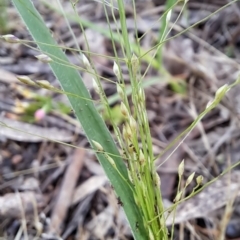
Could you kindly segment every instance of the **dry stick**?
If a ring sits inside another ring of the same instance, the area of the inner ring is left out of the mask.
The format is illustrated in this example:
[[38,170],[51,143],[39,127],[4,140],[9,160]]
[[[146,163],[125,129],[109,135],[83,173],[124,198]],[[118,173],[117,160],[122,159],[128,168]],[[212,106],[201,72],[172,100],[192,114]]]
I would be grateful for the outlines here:
[[[32,205],[33,198],[37,204],[37,208],[41,208],[45,206],[46,202],[47,199],[43,196],[41,194],[37,194],[29,191],[30,192],[21,192],[16,195],[15,193],[11,193],[5,194],[6,195],[0,197],[0,218],[4,219],[8,217],[9,218],[21,218],[23,214],[27,216],[33,214],[34,208],[33,203]],[[21,206],[19,203],[21,198]]]
[[63,222],[65,218],[68,209],[71,203],[73,194],[77,180],[81,171],[83,165],[85,153],[85,149],[76,149],[74,153],[73,158],[67,169],[64,177],[59,195],[55,205],[55,207],[52,213],[51,220],[51,224],[48,232],[59,235],[61,234],[61,225]]
[[21,214],[21,220],[23,232],[24,240],[28,240],[27,224],[26,217],[24,209],[24,203],[23,203],[19,193],[17,190],[16,195],[19,201],[19,207]]

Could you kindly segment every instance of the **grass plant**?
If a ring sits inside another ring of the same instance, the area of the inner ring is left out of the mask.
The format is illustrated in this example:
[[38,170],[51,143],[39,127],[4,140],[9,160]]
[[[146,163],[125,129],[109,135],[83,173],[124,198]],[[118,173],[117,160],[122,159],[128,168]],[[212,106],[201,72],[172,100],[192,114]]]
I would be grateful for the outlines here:
[[[116,24],[115,11],[119,13],[121,31],[113,32],[106,14],[109,30],[104,32],[112,41],[115,56],[111,56],[113,63],[113,71],[117,79],[114,83],[121,103],[120,111],[124,120],[122,125],[118,127],[111,116],[112,112],[110,106],[111,101],[106,96],[101,84],[102,78],[98,74],[91,60],[91,51],[84,52],[80,49],[75,49],[81,57],[84,67],[75,66],[70,63],[62,50],[56,43],[41,17],[30,0],[12,0],[13,3],[32,36],[42,57],[47,57],[47,62],[60,83],[62,90],[56,88],[46,81],[34,81],[26,77],[22,77],[18,79],[27,84],[64,94],[68,97],[71,106],[100,162],[106,173],[117,195],[120,199],[130,225],[135,240],[158,239],[168,239],[169,235],[168,230],[165,224],[166,216],[160,189],[161,182],[157,173],[156,159],[178,142],[178,147],[193,129],[209,111],[216,107],[229,90],[239,83],[239,78],[233,84],[221,86],[216,93],[215,97],[204,110],[183,133],[178,136],[158,157],[153,154],[153,147],[145,104],[144,81],[145,73],[141,76],[141,61],[147,61],[150,67],[155,67],[161,70],[162,66],[157,65],[162,61],[156,61],[155,56],[161,60],[161,48],[165,42],[174,37],[168,37],[169,29],[168,22],[174,6],[181,1],[168,1],[162,22],[162,27],[158,44],[147,52],[140,47],[139,39],[134,43],[130,42],[126,21],[124,1],[120,0],[115,1],[115,6],[111,0],[106,4],[102,3],[106,12],[110,8]],[[98,93],[101,104],[107,112],[112,124],[117,142],[116,144],[96,107],[99,102],[93,101],[77,70],[89,72],[92,76],[94,89]],[[176,209],[177,204],[184,200],[182,196],[185,189],[194,180],[194,173],[192,173],[187,180],[183,189],[179,185],[172,211]],[[127,90],[126,84],[123,78],[121,68],[122,63],[126,65],[130,79],[131,89]],[[1,37],[7,41],[21,43],[31,47],[28,41],[15,38],[9,34]],[[124,58],[118,58],[115,44],[116,40],[120,44]],[[86,24],[76,13],[74,17],[83,31]],[[179,167],[179,179],[181,179],[184,169],[183,162]],[[128,98],[129,91],[131,91],[131,107]],[[67,22],[70,17],[62,11]],[[77,2],[72,2],[74,13]],[[150,50],[155,50],[154,54],[150,55]],[[170,231],[172,238],[174,229]],[[133,1],[133,9],[135,9],[135,2]],[[192,196],[198,192],[193,191]],[[182,10],[187,2],[185,1]],[[199,180],[196,182],[200,185]],[[170,154],[166,160],[170,158]]]

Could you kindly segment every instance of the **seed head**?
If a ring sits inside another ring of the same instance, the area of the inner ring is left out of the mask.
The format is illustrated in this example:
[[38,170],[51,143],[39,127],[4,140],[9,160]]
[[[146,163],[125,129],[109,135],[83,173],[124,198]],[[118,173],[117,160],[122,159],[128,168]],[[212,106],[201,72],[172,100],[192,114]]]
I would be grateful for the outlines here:
[[179,164],[178,171],[178,175],[181,177],[183,175],[184,169],[184,160],[181,160],[183,161]]
[[116,165],[114,161],[110,156],[106,155],[107,159],[114,168],[116,168]]
[[118,64],[114,61],[113,70],[114,74],[115,74],[118,80],[120,80],[121,77],[119,68]]
[[215,96],[215,100],[217,98],[221,98],[229,89],[229,88],[228,84],[226,84],[222,86],[216,91]]
[[129,115],[128,109],[127,108],[123,102],[121,102],[121,106],[120,107],[121,113],[122,113],[124,117],[128,117]]
[[8,35],[4,35],[0,37],[3,38],[6,42],[11,43],[17,43],[21,42],[21,40],[15,36],[11,34],[6,34]]
[[178,192],[174,200],[173,201],[173,202],[177,202],[181,199],[182,193],[182,191],[181,191],[179,192]]
[[96,92],[96,93],[100,94],[100,89],[95,79],[93,77],[92,80],[93,87]]
[[159,176],[156,172],[155,177],[155,185],[156,185],[158,189],[160,189],[161,183],[161,181]]
[[117,91],[122,100],[124,99],[124,95],[125,95],[121,86],[119,86],[121,85],[117,83]]
[[132,69],[134,76],[135,77],[139,67],[139,60],[135,54],[133,54],[131,60]]
[[194,171],[187,179],[186,182],[185,187],[187,187],[192,181],[194,177],[195,173]]
[[44,63],[49,63],[53,61],[49,56],[44,54],[42,54],[34,56],[40,61]]
[[125,124],[123,127],[122,134],[125,141],[127,141],[128,138],[126,129]]
[[143,165],[145,162],[145,158],[143,153],[142,150],[140,150],[139,159],[141,165]]
[[36,83],[27,76],[17,76],[17,79],[21,82],[28,85],[34,86],[38,85]]
[[140,102],[144,102],[145,100],[145,94],[142,88],[140,87],[138,95],[138,98]]
[[104,150],[101,144],[96,141],[92,140],[93,145],[95,146],[98,151],[103,151]]
[[130,117],[129,124],[130,126],[132,131],[135,132],[137,129],[137,124],[135,120],[131,115]]
[[86,54],[82,54],[82,59],[83,63],[87,70],[88,68],[88,70],[92,69],[89,61],[85,55]]
[[132,139],[133,133],[132,135],[132,131],[129,125],[130,124],[126,124],[126,129],[127,139]]
[[201,175],[199,175],[196,179],[197,184],[200,185],[202,184],[203,180],[203,176]]
[[169,10],[166,16],[166,22],[169,22],[171,18],[172,13],[172,9],[170,10]]
[[43,88],[48,89],[53,89],[54,87],[46,80],[36,80],[37,85],[38,85]]

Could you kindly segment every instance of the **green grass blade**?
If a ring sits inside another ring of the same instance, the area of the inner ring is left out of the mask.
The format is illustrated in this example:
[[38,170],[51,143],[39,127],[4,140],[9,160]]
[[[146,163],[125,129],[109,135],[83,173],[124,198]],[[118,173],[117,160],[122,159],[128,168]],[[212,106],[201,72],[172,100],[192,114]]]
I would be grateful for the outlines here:
[[[94,140],[101,144],[105,152],[110,153],[118,169],[117,171],[110,162],[106,158],[104,154],[98,152],[97,157],[104,169],[118,196],[120,196],[123,203],[123,207],[127,216],[129,222],[135,239],[143,240],[148,239],[147,229],[144,227],[140,211],[135,203],[133,195],[128,177],[126,168],[121,158],[117,157],[119,153],[117,148],[104,122],[96,110],[94,105],[92,102],[72,96],[68,95],[68,98],[74,111],[84,130],[89,140]],[[38,46],[43,52],[48,53],[64,61],[68,61],[67,57],[60,48],[50,47],[56,45],[56,43],[52,37],[48,29],[45,25],[41,17],[30,0],[12,0],[12,1],[23,20],[27,26],[35,41],[39,42],[39,43]],[[56,77],[59,81],[64,91],[79,95],[85,98],[90,98],[89,92],[84,85],[78,72],[74,69],[52,62],[50,65]],[[47,43],[50,45],[41,44],[40,42]]]

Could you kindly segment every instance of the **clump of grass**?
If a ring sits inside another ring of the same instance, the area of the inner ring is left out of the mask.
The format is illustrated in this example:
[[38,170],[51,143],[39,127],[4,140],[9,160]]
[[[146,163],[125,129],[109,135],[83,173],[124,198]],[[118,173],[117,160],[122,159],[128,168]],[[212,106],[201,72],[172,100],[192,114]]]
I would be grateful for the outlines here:
[[[105,12],[107,7],[112,7],[112,13],[114,19],[114,12],[117,8],[120,17],[121,33],[118,29],[118,35],[124,57],[123,61],[127,66],[131,84],[132,94],[132,106],[130,106],[129,99],[126,93],[126,88],[120,65],[120,60],[117,55],[114,40],[116,38],[110,27],[109,31],[115,53],[115,61],[113,67],[113,71],[117,79],[116,86],[121,102],[120,109],[124,122],[121,126],[117,126],[114,120],[112,123],[116,139],[117,139],[121,154],[119,153],[117,145],[112,138],[101,117],[97,111],[89,93],[82,81],[81,77],[76,70],[79,67],[71,65],[65,55],[56,44],[44,23],[41,17],[29,0],[13,0],[14,4],[27,26],[34,39],[38,45],[41,53],[41,59],[48,63],[61,84],[63,90],[57,89],[45,80],[35,81],[25,78],[18,78],[27,84],[44,88],[60,93],[66,94],[77,117],[81,124],[92,147],[96,151],[96,155],[103,167],[117,194],[121,201],[133,233],[135,239],[168,239],[168,231],[165,223],[166,217],[160,190],[160,180],[156,170],[155,161],[156,157],[153,152],[153,148],[145,103],[145,95],[143,85],[144,73],[141,77],[141,59],[146,53],[142,54],[139,43],[134,47],[131,45],[126,24],[124,3],[120,0],[117,0],[117,7],[110,4],[104,6]],[[218,105],[221,100],[230,89],[240,82],[237,79],[236,82],[230,85],[224,85],[217,91],[214,99],[189,127],[170,144],[166,149],[167,150],[178,141],[183,138],[182,142],[203,117],[210,111]],[[78,49],[81,55],[85,69],[81,69],[91,74],[93,78],[93,86],[106,110],[111,121],[112,120],[109,102],[102,87],[100,78],[97,73],[90,59]],[[171,14],[171,9],[174,5],[170,3],[171,8],[166,10],[160,43],[155,46],[156,51],[149,62],[149,68],[157,52],[161,57],[161,47],[167,39],[168,31],[168,24]],[[178,186],[178,192],[175,199],[176,204],[173,206],[173,210],[182,199],[183,193],[186,188],[194,178],[194,172],[188,179],[183,189]],[[27,44],[28,43],[9,35],[1,37],[10,42]],[[179,167],[179,178],[181,179],[183,172],[183,163]],[[85,29],[80,20],[79,22],[81,29]],[[132,48],[136,49],[136,53],[132,53]],[[135,10],[135,4],[133,0],[133,7]],[[173,227],[171,236],[173,236]],[[75,9],[74,3],[72,8]]]
[[[163,239],[167,239],[167,230],[165,226],[165,221],[163,213],[164,209],[161,196],[160,187],[160,180],[155,168],[151,137],[145,103],[145,96],[141,81],[141,78],[139,72],[139,59],[133,54],[130,62],[129,63],[131,74],[132,98],[133,108],[130,108],[127,96],[124,94],[125,90],[122,83],[122,79],[118,77],[117,90],[121,98],[121,109],[122,115],[126,118],[122,128],[122,133],[118,137],[119,143],[123,152],[123,157],[127,163],[128,175],[132,183],[135,202],[141,210],[144,220],[144,225],[148,228],[150,239],[155,239],[160,237]],[[116,69],[118,69],[118,67],[115,63]]]

